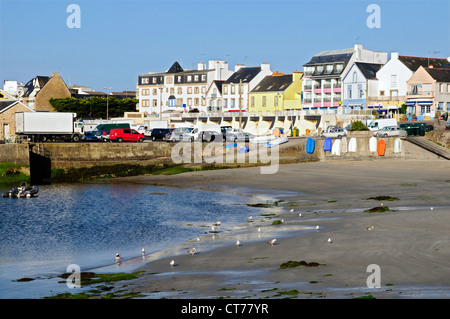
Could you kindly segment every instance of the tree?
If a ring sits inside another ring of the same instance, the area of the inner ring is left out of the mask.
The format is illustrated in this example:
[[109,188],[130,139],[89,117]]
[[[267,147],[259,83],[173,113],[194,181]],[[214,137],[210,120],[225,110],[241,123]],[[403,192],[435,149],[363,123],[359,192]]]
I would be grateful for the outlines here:
[[106,118],[107,103],[108,105],[108,113],[109,117],[122,117],[125,112],[132,112],[136,110],[137,99],[129,98],[119,99],[113,96],[107,97],[109,98],[93,96],[85,99],[78,99],[73,97],[50,99],[49,102],[58,112],[71,112],[76,113],[78,118]]

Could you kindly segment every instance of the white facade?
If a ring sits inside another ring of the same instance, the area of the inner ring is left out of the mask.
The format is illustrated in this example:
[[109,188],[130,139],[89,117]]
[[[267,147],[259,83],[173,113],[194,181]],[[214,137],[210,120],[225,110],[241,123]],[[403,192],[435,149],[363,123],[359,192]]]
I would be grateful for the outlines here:
[[207,69],[205,63],[199,63],[197,70],[180,70],[176,72],[152,73],[141,75],[137,87],[139,99],[139,112],[146,112],[150,114],[159,114],[167,111],[186,112],[196,109],[200,111],[206,111],[207,105],[206,92],[214,80],[224,80],[230,76],[233,72],[228,69],[228,63],[224,61],[209,61]]
[[[247,67],[241,64],[236,66],[234,76],[231,76],[222,86],[222,96],[223,100],[222,107],[222,111],[240,111],[238,110],[247,111],[248,109],[248,94],[265,76],[272,75],[272,71],[270,69],[270,64],[266,63],[262,63],[260,67]],[[260,68],[260,71],[255,71],[256,68]]]
[[397,52],[393,52],[389,61],[377,72],[378,86],[378,91],[373,97],[380,96],[378,97],[388,96],[395,98],[396,96],[405,98],[407,94],[407,82],[411,77],[413,73],[404,63],[399,60],[399,55]]

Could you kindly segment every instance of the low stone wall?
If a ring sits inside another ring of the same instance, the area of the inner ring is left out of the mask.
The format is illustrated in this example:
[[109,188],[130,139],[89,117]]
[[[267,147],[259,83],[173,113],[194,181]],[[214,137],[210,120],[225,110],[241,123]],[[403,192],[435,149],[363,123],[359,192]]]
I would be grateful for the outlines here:
[[13,162],[16,164],[28,164],[29,162],[29,151],[28,144],[0,144],[0,162]]
[[441,146],[448,147],[450,148],[450,130],[434,130],[429,132],[428,132],[425,137],[435,142],[440,144]]

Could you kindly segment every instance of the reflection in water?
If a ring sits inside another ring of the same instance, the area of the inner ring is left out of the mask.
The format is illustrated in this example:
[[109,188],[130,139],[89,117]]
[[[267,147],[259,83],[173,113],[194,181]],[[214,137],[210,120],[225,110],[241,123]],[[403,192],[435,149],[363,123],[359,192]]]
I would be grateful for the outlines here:
[[66,271],[66,267],[71,264],[79,265],[82,271],[115,264],[115,253],[120,252],[123,264],[136,264],[135,257],[142,257],[141,252],[143,247],[148,255],[205,234],[210,229],[203,227],[220,220],[225,227],[241,223],[253,210],[245,205],[234,204],[251,201],[239,195],[227,192],[210,192],[206,191],[134,185],[51,185],[40,187],[40,197],[25,199],[0,198],[0,298],[30,298],[49,295],[45,290],[43,280],[36,280],[19,287],[15,280],[26,277],[35,278],[51,278]]

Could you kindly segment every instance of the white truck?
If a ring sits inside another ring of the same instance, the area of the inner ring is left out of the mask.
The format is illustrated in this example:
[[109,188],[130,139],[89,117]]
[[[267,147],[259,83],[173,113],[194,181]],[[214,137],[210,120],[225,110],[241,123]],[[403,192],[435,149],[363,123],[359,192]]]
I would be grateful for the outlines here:
[[389,118],[387,119],[375,119],[370,122],[367,126],[371,131],[377,131],[383,129],[384,127],[391,126],[398,126],[397,121],[397,120],[393,118]]
[[201,138],[200,133],[204,131],[212,131],[222,135],[222,131],[220,125],[214,124],[195,124],[193,130],[185,135],[192,141],[197,140],[201,140]]
[[84,139],[84,128],[82,122],[75,122],[76,113],[62,112],[20,112],[15,114],[15,134],[19,136],[26,136],[30,141],[37,142],[45,142],[52,139],[55,140],[61,140],[77,142]]

